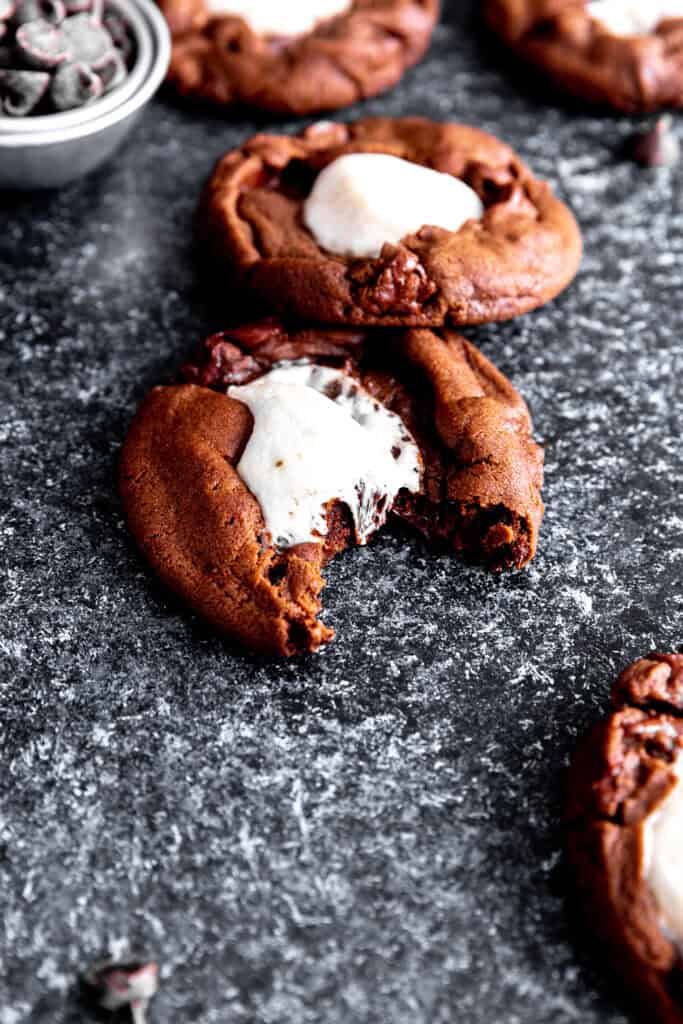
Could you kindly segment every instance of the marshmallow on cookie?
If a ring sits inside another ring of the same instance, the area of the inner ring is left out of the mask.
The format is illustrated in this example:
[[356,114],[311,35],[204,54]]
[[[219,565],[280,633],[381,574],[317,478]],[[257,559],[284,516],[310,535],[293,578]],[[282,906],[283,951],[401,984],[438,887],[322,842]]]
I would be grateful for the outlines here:
[[649,4],[640,0],[594,0],[587,5],[587,11],[590,16],[612,34],[619,36],[650,35],[664,19],[683,18],[683,0],[650,0]]
[[359,153],[342,156],[333,161],[318,175],[311,193],[304,205],[303,221],[321,248],[337,255],[355,258],[378,258],[385,243],[395,244],[426,226],[438,227],[453,232],[458,231],[467,220],[483,218],[484,207],[476,192],[458,178],[391,155],[372,153]]
[[354,524],[357,542],[363,545],[384,522],[401,488],[416,493],[420,487],[422,461],[418,447],[400,418],[378,402],[351,377],[335,369],[302,362],[279,364],[252,383],[229,388],[228,395],[248,406],[254,420],[253,431],[236,470],[260,504],[265,523],[274,544],[283,549],[299,544],[319,542],[327,533],[326,506],[335,499],[347,505]]
[[683,951],[683,754],[680,754],[672,766],[676,781],[670,791],[645,820],[642,827],[643,847],[643,875],[656,900],[663,930],[671,941]]
[[208,9],[215,15],[240,17],[246,22],[254,33],[266,36],[294,36],[307,34],[315,29],[319,23],[348,12],[352,6],[352,0],[295,0],[291,3],[284,0],[207,0]]

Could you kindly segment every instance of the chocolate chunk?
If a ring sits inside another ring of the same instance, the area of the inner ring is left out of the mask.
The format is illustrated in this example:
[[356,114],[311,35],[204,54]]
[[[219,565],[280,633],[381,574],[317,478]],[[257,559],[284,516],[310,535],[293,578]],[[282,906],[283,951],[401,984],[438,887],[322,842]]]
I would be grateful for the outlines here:
[[45,19],[39,19],[22,24],[17,31],[15,39],[15,45],[22,59],[31,67],[38,69],[53,69],[68,59],[70,55],[68,43],[63,30]]
[[114,1013],[126,1007],[130,1008],[135,1024],[144,1024],[149,1003],[156,994],[159,986],[159,967],[155,961],[138,958],[124,963],[111,959],[94,964],[83,977],[84,984],[97,1005],[102,1009]]
[[355,296],[359,306],[371,316],[382,317],[388,309],[399,315],[411,316],[419,314],[437,290],[436,284],[430,281],[424,268],[415,254],[402,246],[385,245],[378,260],[364,261],[350,269],[349,276],[354,283]]
[[103,25],[109,33],[115,46],[120,52],[123,57],[124,61],[128,64],[133,53],[134,47],[134,42],[127,24],[115,11],[107,10],[103,18]]
[[93,65],[93,69],[101,79],[105,92],[108,92],[115,88],[123,82],[127,75],[127,70],[126,65],[122,56],[118,50],[112,50],[100,61],[95,65]]
[[626,153],[631,159],[645,167],[654,168],[675,166],[680,158],[680,143],[672,127],[672,120],[670,116],[664,115],[658,119],[653,127],[644,132],[635,134],[626,143]]
[[85,13],[71,16],[64,22],[63,31],[68,43],[70,58],[75,63],[88,65],[94,68],[100,63],[104,61],[114,48],[113,40],[109,33],[91,14]]
[[38,105],[45,94],[50,80],[49,74],[45,72],[7,69],[0,69],[0,96],[4,113],[11,116],[24,116],[30,113]]
[[50,88],[50,97],[56,111],[63,111],[87,105],[99,97],[103,92],[103,83],[97,74],[85,64],[68,63],[61,66],[53,77]]
[[40,20],[49,22],[56,25],[61,23],[65,17],[66,9],[62,0],[18,0],[13,18],[14,24],[18,26],[31,22]]

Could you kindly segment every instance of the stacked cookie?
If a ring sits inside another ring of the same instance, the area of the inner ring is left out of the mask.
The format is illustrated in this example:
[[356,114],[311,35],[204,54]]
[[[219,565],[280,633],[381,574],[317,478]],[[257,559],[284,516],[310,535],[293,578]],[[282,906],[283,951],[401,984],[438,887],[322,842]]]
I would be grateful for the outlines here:
[[453,327],[511,318],[546,303],[571,281],[580,263],[581,239],[572,214],[507,146],[475,128],[415,119],[368,119],[352,125],[317,124],[298,136],[258,135],[220,160],[204,193],[201,228],[225,283],[227,321],[237,296],[251,309],[246,321],[210,338],[183,374],[187,383],[151,392],[131,427],[122,458],[122,494],[131,531],[159,576],[214,625],[252,649],[268,654],[291,655],[314,651],[334,635],[320,620],[323,566],[338,552],[367,541],[391,517],[400,518],[436,546],[497,569],[522,568],[534,556],[542,513],[542,452],[534,442],[528,410],[513,386]]

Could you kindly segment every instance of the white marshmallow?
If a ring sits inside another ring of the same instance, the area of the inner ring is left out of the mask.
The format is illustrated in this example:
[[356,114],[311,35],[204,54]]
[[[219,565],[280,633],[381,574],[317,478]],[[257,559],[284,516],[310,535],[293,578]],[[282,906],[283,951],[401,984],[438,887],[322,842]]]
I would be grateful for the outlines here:
[[[399,417],[384,407],[349,376],[333,369],[300,362],[280,364],[249,385],[229,387],[228,394],[248,406],[254,419],[254,428],[236,470],[259,503],[272,541],[282,549],[301,543],[318,541],[328,533],[324,505],[336,498],[347,504],[354,522],[358,542],[363,544],[383,522],[401,488],[416,492],[420,486],[422,462],[418,447]],[[383,508],[377,511],[378,499],[387,498]]]
[[241,17],[255,33],[263,35],[292,36],[302,35],[313,31],[319,22],[347,12],[352,7],[352,0],[207,0],[207,6],[212,13],[219,15],[231,15]]
[[683,754],[674,763],[673,769],[677,779],[676,784],[663,801],[646,819],[643,825],[643,872],[645,880],[653,893],[659,909],[662,925],[669,938],[683,950]]
[[651,0],[647,3],[642,0],[594,0],[586,5],[590,16],[601,23],[612,34],[620,36],[640,35],[653,33],[660,22],[666,18],[683,17],[683,0]]
[[390,155],[361,153],[343,156],[332,162],[318,175],[311,193],[304,205],[303,220],[321,247],[332,253],[349,257],[378,257],[385,243],[397,244],[406,236],[418,232],[423,226],[436,226],[455,232],[468,220],[482,218],[485,209],[476,193],[460,179]]

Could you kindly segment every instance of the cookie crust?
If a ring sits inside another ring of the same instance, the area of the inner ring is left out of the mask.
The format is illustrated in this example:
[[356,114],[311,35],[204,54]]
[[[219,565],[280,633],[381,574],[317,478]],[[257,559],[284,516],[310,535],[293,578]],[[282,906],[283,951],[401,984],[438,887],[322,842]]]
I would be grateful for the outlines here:
[[645,819],[675,782],[670,763],[683,751],[683,654],[653,654],[629,666],[618,679],[613,689],[614,712],[589,734],[577,751],[570,770],[567,805],[568,855],[586,924],[618,979],[628,987],[645,1020],[659,1024],[683,1024],[683,959],[660,925],[654,897],[642,875],[642,826]]
[[261,509],[235,470],[254,424],[247,407],[226,395],[226,387],[255,379],[279,361],[304,358],[345,370],[402,419],[417,442],[425,465],[420,494],[400,493],[392,513],[419,531],[432,543],[497,569],[523,567],[535,552],[541,518],[542,452],[532,439],[529,413],[519,394],[473,345],[451,332],[414,331],[390,333],[382,342],[361,332],[310,330],[290,332],[274,321],[225,332],[208,340],[199,360],[185,368],[183,377],[193,383],[154,389],[143,402],[124,445],[121,462],[121,494],[131,533],[160,578],[210,622],[248,647],[265,654],[291,655],[315,650],[334,635],[319,619],[323,567],[338,552],[356,544],[347,508],[336,501],[328,505],[329,535],[319,543],[298,545],[280,552],[268,542]]
[[180,94],[226,106],[246,106],[285,115],[301,116],[342,108],[391,88],[425,54],[440,13],[440,0],[355,0],[350,11],[320,23],[314,31],[301,37],[283,38],[258,36],[240,17],[212,15],[203,0],[159,0],[170,27],[174,43],[168,79]]
[[[572,214],[545,183],[536,179],[508,146],[482,131],[463,125],[438,123],[418,118],[392,119],[372,118],[349,125],[318,124],[298,136],[258,135],[220,160],[206,188],[201,211],[201,234],[214,258],[224,264],[232,282],[251,298],[255,308],[320,323],[398,326],[430,326],[475,324],[508,319],[540,306],[557,295],[575,277],[581,257],[581,235]],[[318,172],[338,157],[355,152],[387,153],[462,178],[481,198],[487,211],[481,221],[470,220],[456,233],[428,226],[394,246],[386,245],[378,259],[353,259],[331,254],[320,248],[302,221],[302,207]]]
[[616,36],[588,15],[585,0],[486,0],[486,16],[490,25],[513,50],[548,74],[560,88],[587,101],[630,113],[656,111],[662,107],[683,107],[683,18],[669,18],[662,21],[652,34],[629,37]]

